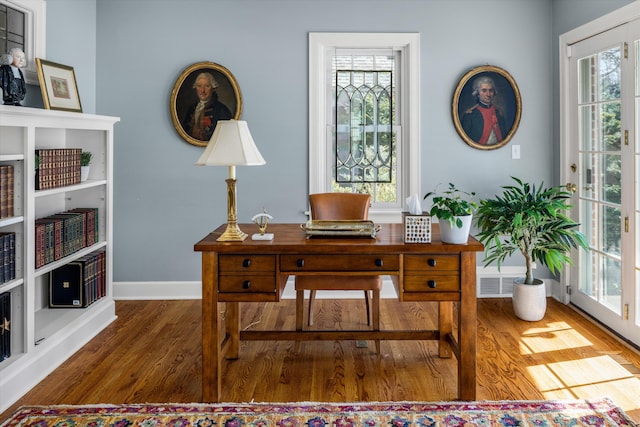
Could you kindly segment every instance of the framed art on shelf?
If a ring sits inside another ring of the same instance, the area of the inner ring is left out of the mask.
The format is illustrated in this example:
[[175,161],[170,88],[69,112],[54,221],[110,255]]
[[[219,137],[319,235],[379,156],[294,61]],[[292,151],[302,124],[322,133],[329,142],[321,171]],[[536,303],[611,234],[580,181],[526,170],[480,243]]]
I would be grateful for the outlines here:
[[198,146],[206,146],[212,135],[218,120],[240,119],[242,111],[242,96],[236,80],[229,70],[223,66],[212,62],[200,62],[187,67],[181,74],[175,83],[170,97],[170,111],[174,127],[179,134],[186,142]]
[[46,109],[50,109],[77,112],[82,112],[82,109],[73,67],[64,65],[38,58],[36,58],[37,70],[44,105]]
[[499,148],[507,144],[514,135],[519,125],[521,114],[521,100],[518,87],[512,76],[505,70],[496,66],[486,65],[474,68],[466,73],[460,80],[455,89],[452,102],[452,115],[455,128],[462,139],[469,145],[477,149],[490,150]]

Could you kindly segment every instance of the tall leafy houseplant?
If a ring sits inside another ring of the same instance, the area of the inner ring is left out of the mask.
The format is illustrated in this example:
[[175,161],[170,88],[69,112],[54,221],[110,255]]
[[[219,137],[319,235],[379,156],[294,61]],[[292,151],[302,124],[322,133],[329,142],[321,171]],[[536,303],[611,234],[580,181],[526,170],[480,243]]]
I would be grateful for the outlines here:
[[496,195],[493,199],[481,200],[475,218],[480,231],[477,237],[485,246],[485,266],[495,261],[499,269],[502,262],[517,251],[521,251],[526,263],[526,275],[524,283],[530,285],[534,283],[532,265],[536,260],[548,267],[552,273],[559,271],[568,263],[572,261],[568,254],[571,249],[580,247],[588,249],[587,238],[576,228],[580,225],[564,213],[572,207],[566,203],[571,194],[561,186],[546,188],[541,184],[538,188],[512,176],[517,185],[504,186],[502,195]]

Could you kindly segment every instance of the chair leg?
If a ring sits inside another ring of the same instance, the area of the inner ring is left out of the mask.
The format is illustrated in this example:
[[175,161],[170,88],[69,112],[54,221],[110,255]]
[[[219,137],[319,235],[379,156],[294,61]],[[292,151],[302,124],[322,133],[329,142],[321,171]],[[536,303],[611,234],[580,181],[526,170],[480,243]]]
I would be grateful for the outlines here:
[[368,290],[364,290],[365,300],[366,307],[367,321],[367,325],[370,326],[371,326],[370,304],[369,301],[369,292]]
[[310,290],[309,306],[308,311],[308,325],[311,326],[313,325],[313,307],[316,297],[316,290]]
[[296,293],[296,330],[301,331],[303,328],[304,306],[304,290],[297,290]]

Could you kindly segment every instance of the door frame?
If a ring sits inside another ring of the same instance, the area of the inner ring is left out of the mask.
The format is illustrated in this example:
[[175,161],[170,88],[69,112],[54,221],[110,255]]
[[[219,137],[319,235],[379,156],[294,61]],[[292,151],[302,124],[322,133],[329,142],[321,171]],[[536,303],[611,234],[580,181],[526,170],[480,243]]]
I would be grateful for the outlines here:
[[[561,183],[573,182],[575,175],[571,172],[569,163],[571,150],[571,140],[572,130],[569,125],[572,112],[571,108],[572,102],[570,90],[571,90],[570,80],[573,75],[570,68],[571,60],[571,46],[576,43],[633,21],[640,19],[640,1],[634,1],[628,5],[564,34],[559,37],[559,91],[560,97],[559,101],[560,155],[560,167],[559,174]],[[561,302],[570,303],[570,295],[567,291],[572,279],[571,274],[571,268],[563,269],[560,279],[564,292],[560,293]],[[578,252],[572,250],[572,257],[578,257]],[[629,319],[634,318],[635,314],[630,312]],[[640,309],[636,306],[634,311]],[[575,211],[571,215],[575,217]]]

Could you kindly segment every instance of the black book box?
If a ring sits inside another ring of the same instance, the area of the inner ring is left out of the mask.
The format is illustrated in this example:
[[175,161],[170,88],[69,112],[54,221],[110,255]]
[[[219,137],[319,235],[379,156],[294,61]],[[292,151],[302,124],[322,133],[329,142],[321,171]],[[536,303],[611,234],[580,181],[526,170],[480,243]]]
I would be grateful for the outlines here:
[[79,262],[71,262],[52,271],[50,275],[50,299],[49,306],[52,308],[81,308],[85,306],[83,302],[83,263]]

